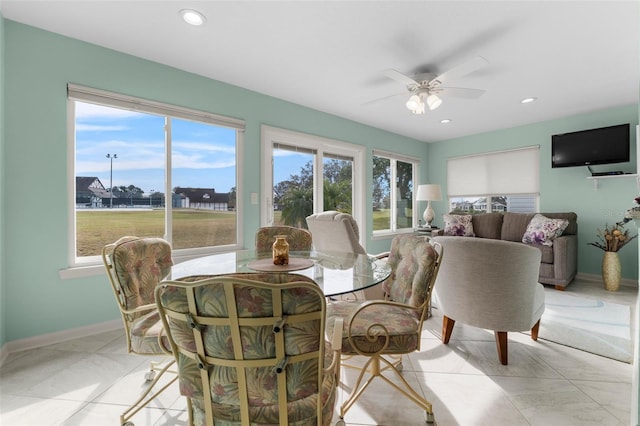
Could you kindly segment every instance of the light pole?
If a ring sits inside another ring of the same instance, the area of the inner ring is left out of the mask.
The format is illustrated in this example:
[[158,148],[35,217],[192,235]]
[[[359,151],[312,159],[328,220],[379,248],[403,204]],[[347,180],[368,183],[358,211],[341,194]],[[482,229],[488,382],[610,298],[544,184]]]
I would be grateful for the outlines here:
[[117,158],[117,154],[107,154],[105,157],[110,159],[110,190],[109,188],[110,196],[110,208],[112,208],[113,195],[112,194],[113,187],[112,183],[113,165],[113,159]]
[[150,191],[150,197],[149,195],[150,203],[150,208],[153,208],[152,203],[152,196],[154,192],[154,191],[152,188]]

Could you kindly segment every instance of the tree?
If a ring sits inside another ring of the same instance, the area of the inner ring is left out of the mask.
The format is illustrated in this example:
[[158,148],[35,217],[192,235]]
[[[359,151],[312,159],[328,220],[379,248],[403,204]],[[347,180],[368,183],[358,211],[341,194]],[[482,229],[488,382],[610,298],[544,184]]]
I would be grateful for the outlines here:
[[301,187],[291,187],[284,195],[282,199],[283,206],[282,211],[282,219],[285,225],[303,228],[307,228],[306,221],[306,217],[313,213],[313,192],[311,188]]
[[236,187],[232,187],[230,190],[229,194],[229,198],[228,207],[231,209],[235,209],[236,205],[236,197],[237,199]]
[[375,156],[373,158],[373,200],[376,206],[388,204],[388,198],[390,183],[390,160],[387,158]]

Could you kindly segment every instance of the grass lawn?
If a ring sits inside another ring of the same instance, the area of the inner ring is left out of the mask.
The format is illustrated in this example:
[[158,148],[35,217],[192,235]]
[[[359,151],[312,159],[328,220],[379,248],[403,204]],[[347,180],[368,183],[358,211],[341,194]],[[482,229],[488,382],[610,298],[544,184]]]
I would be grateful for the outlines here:
[[[140,209],[114,209],[113,211],[97,210],[78,210],[76,216],[77,256],[86,256],[99,255],[103,246],[113,242],[124,235],[132,235],[142,237],[151,236],[160,237],[164,236],[164,223],[165,217],[163,209],[146,210]],[[172,245],[174,249],[233,244],[236,242],[236,212],[227,212],[189,209],[176,209],[173,213],[173,240]]]

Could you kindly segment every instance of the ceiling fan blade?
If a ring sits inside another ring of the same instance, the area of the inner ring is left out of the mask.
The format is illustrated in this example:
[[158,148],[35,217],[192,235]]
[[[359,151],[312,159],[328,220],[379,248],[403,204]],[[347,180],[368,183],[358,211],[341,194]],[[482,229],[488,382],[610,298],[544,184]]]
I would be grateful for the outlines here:
[[406,85],[414,85],[418,84],[418,82],[412,78],[393,69],[390,69],[383,72],[383,74],[389,78],[393,79]]
[[478,56],[449,70],[435,77],[433,80],[441,83],[461,77],[477,70],[489,64],[485,58]]
[[480,89],[466,88],[444,87],[440,87],[434,91],[438,96],[447,97],[452,97],[468,99],[476,99],[483,95],[487,91]]
[[361,104],[363,106],[374,104],[385,100],[399,96],[407,96],[411,93],[405,91],[401,93],[398,93],[367,101]]

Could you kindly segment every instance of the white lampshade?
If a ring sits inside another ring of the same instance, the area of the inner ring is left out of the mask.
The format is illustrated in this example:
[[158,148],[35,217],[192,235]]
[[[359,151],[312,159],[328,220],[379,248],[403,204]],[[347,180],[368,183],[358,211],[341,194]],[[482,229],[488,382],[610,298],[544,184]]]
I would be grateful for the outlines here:
[[422,184],[424,185],[419,185],[418,190],[415,198],[419,201],[437,201],[442,200],[442,197],[440,185],[436,184]]
[[423,218],[425,222],[427,228],[431,228],[431,223],[435,217],[435,213],[431,207],[431,201],[437,201],[442,200],[442,197],[440,185],[436,184],[425,184],[423,185],[419,185],[416,197],[417,201],[427,201],[427,207],[423,214]]

